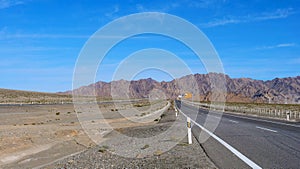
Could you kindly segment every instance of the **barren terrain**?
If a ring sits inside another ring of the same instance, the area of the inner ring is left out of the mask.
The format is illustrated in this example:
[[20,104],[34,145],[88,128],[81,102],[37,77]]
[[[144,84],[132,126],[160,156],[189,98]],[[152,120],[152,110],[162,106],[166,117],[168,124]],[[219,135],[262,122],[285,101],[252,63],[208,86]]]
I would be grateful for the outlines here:
[[[0,168],[32,168],[44,165],[52,162],[56,160],[70,155],[75,154],[95,145],[83,130],[79,121],[78,120],[76,113],[83,114],[86,112],[75,112],[73,104],[56,104],[54,105],[1,105],[0,112]],[[108,102],[99,104],[100,109],[105,118],[105,121],[115,128],[121,128],[145,125],[150,123],[136,123],[125,118],[119,114],[113,103]],[[131,107],[143,109],[141,116],[152,111],[149,104],[141,102],[136,105]],[[130,102],[119,103],[118,107],[125,110],[133,104]],[[102,123],[104,119],[100,120],[95,120],[91,118],[86,119],[86,122],[95,124]],[[164,107],[167,102],[161,103],[157,102],[155,108],[158,109]],[[155,121],[152,118],[151,123],[155,123]],[[105,131],[103,135],[107,134]],[[134,116],[137,117],[136,113]]]

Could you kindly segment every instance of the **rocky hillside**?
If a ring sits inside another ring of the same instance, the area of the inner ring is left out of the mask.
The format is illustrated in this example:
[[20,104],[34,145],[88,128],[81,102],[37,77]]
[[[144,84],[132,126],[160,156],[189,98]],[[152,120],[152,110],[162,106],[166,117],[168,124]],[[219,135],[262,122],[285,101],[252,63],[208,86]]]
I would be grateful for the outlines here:
[[[158,82],[150,78],[133,81],[120,80],[109,83],[103,82],[99,82],[74,90],[74,92],[80,95],[94,95],[94,93],[101,98],[124,98],[145,98],[149,97],[156,98],[158,97],[175,98],[183,92],[189,92],[194,93],[194,99],[199,99],[202,101],[212,101],[212,89],[217,85],[223,81],[221,80],[225,78],[227,94],[226,99],[229,102],[251,102],[290,103],[288,104],[300,103],[300,76],[284,78],[278,78],[266,81],[250,79],[251,78],[231,78],[227,75],[212,73],[207,74],[201,74],[189,75],[167,82]],[[71,90],[65,93],[72,93]]]

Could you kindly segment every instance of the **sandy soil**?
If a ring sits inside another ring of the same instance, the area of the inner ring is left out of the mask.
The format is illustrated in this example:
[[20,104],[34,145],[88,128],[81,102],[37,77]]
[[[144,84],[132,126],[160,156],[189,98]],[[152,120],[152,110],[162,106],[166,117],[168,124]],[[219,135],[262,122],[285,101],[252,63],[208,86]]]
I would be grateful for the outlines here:
[[[81,152],[95,145],[83,130],[78,120],[73,104],[63,104],[59,105],[0,105],[0,168],[32,168],[42,166],[51,163],[56,160],[63,158],[67,156]],[[111,124],[115,128],[119,128],[146,125],[142,123],[136,123],[127,119],[126,119],[115,110],[115,106],[110,103],[105,104],[101,104],[100,108],[105,118],[105,122]],[[94,124],[99,124],[104,122],[103,119],[98,119],[94,120],[90,118],[87,121]],[[129,103],[117,107],[127,109]],[[165,106],[165,103],[154,107],[156,109]],[[144,106],[144,111],[151,110],[149,106]],[[140,106],[139,109],[143,109]]]

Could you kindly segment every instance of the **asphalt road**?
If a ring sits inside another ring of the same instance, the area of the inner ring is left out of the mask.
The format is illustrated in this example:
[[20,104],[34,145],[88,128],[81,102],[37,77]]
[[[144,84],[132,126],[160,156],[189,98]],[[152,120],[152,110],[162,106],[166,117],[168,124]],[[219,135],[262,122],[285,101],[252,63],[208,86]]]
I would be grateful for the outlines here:
[[[180,107],[181,111],[199,124],[209,129],[211,124],[216,124],[217,128],[212,132],[221,139],[257,165],[262,168],[300,168],[300,123],[289,123],[282,121],[258,118],[225,113],[221,117],[219,112],[212,112],[208,113],[208,110],[202,109],[196,106],[193,106],[182,103],[180,106],[178,101],[176,106]],[[242,158],[235,154],[215,139],[211,137],[201,144],[212,161],[220,168],[252,168],[240,159]],[[198,126],[193,125],[193,135],[201,141],[199,138],[201,130]]]

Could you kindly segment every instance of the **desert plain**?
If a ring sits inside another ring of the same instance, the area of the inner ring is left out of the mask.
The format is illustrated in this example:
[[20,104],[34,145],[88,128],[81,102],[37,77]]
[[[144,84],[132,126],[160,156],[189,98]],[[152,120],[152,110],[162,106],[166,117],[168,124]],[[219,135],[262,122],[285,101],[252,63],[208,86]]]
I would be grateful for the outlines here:
[[[86,113],[76,111],[73,104],[15,104],[11,105],[3,104],[0,107],[0,168],[30,168],[41,167],[52,163],[58,160],[81,152],[91,147],[95,146],[95,143],[82,128],[81,124],[77,116]],[[151,122],[141,123],[137,123],[123,116],[119,113],[120,109],[126,110],[133,107],[138,110],[138,114],[132,114],[132,118],[147,116],[147,114],[166,106],[166,102],[157,102],[153,104],[146,103],[142,101],[134,102],[119,102],[117,108],[113,102],[106,102],[98,103],[99,109],[105,119],[95,119],[91,116],[86,116],[89,118],[85,118],[85,123],[88,123],[96,125],[104,122],[107,123],[115,129],[144,125],[151,123],[155,123],[155,119],[151,119]],[[99,128],[100,132],[102,135],[100,142],[105,140],[105,135],[111,131],[109,130]]]

